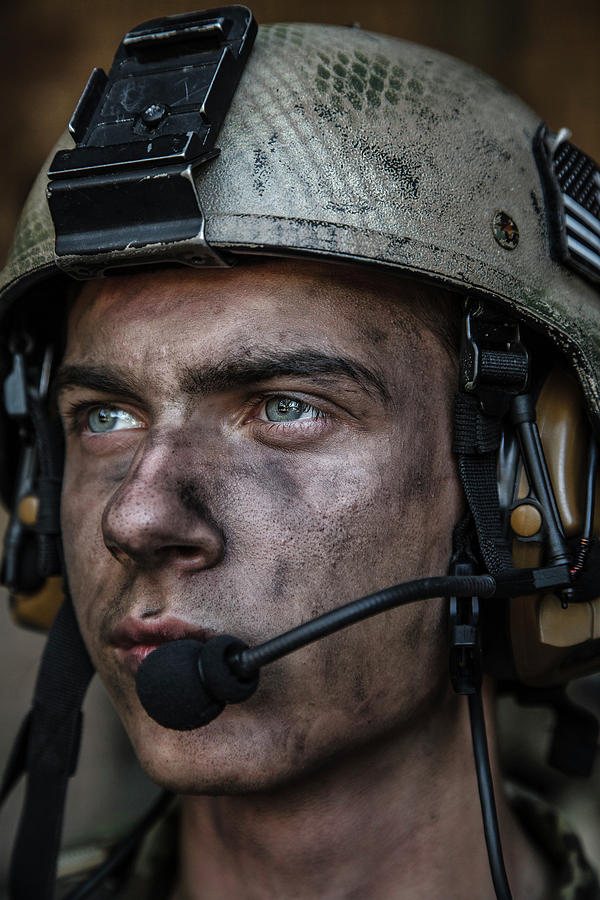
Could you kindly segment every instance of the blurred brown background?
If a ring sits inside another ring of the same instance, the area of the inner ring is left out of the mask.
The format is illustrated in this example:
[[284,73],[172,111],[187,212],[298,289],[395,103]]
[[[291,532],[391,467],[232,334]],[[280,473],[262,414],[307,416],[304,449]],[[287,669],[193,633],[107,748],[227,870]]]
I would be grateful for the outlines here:
[[[460,57],[488,72],[524,98],[555,131],[563,124],[571,128],[576,144],[600,161],[600,55],[598,48],[600,5],[597,0],[571,0],[567,3],[542,0],[343,0],[257,0],[251,5],[258,21],[312,21],[345,24],[359,23],[365,29],[385,32],[428,45]],[[0,258],[5,254],[21,204],[42,161],[69,118],[93,64],[108,69],[119,40],[128,29],[145,19],[192,10],[199,5],[193,0],[106,0],[93,3],[82,0],[4,0],[0,17]],[[72,840],[88,832],[98,836],[138,814],[151,790],[132,759],[126,740],[99,685],[95,686],[88,704],[88,722],[82,754],[82,766],[70,794],[66,835]],[[43,638],[16,630],[9,622],[4,598],[0,595],[0,706],[3,715],[0,736],[0,766],[4,764],[11,738],[28,703]],[[17,807],[16,799],[3,814],[0,833],[0,896]],[[582,819],[600,819],[597,795],[584,784],[574,799],[565,803],[582,808]],[[549,723],[543,722],[532,730],[546,742],[549,736]],[[599,857],[599,847],[590,836],[588,845],[592,856]]]

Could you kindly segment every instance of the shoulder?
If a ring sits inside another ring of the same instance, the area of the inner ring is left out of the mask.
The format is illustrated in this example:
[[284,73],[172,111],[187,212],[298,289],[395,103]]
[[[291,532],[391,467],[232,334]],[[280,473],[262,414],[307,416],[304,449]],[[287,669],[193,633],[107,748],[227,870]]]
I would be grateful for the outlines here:
[[527,833],[548,861],[554,876],[556,888],[555,900],[600,900],[600,885],[597,874],[587,859],[580,839],[563,813],[534,793],[512,784],[508,789],[511,804]]

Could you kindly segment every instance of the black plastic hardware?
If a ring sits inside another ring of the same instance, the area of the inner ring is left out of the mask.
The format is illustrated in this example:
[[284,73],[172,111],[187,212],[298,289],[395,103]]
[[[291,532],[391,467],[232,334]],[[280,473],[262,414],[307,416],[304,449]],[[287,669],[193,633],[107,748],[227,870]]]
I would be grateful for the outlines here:
[[11,371],[4,381],[3,391],[4,395],[4,406],[7,413],[11,418],[22,419],[28,417],[27,390],[27,385],[25,361],[23,354],[16,351],[13,355],[13,363]]
[[181,27],[165,28],[141,28],[126,35],[123,41],[123,46],[129,50],[154,49],[159,46],[163,47],[168,43],[182,43],[186,41],[196,41],[201,42],[213,37],[222,40],[226,37],[229,23],[222,17],[217,17],[210,20]]
[[[20,434],[20,450],[10,518],[4,537],[0,582],[13,593],[33,591],[41,586],[47,574],[40,562],[40,553],[44,553],[37,540],[32,544],[31,537],[40,531],[41,517],[44,516],[44,533],[57,533],[56,529],[46,531],[45,526],[51,519],[58,521],[59,502],[57,497],[54,510],[44,509],[41,502],[35,524],[24,526],[19,514],[19,504],[25,496],[33,494],[40,499],[39,444],[36,434],[35,408],[47,397],[53,353],[52,346],[47,346],[39,369],[31,363],[30,355],[34,345],[28,338],[22,349],[13,350],[13,362],[11,371],[5,380],[3,388],[4,407],[7,414],[17,422]],[[35,383],[28,385],[28,378]]]
[[510,398],[521,393],[526,389],[529,372],[529,363],[527,351],[521,341],[519,325],[488,313],[481,317],[477,308],[469,307],[466,312],[464,320],[464,331],[461,354],[460,389],[466,393],[476,397],[484,414],[500,418],[507,410]]
[[11,371],[4,381],[3,390],[4,407],[7,415],[18,422],[22,440],[16,483],[15,501],[4,539],[1,582],[13,591],[19,583],[19,562],[22,543],[23,527],[18,515],[18,503],[31,487],[36,466],[36,454],[29,432],[28,421],[29,417],[26,364],[24,354],[19,351],[14,351]]
[[108,77],[102,69],[94,67],[69,123],[69,131],[76,143],[80,143],[83,139],[102,96],[104,90],[108,81]]
[[570,557],[550,477],[546,463],[536,422],[535,404],[530,394],[524,394],[513,398],[511,405],[511,419],[517,433],[527,477],[530,487],[544,511],[544,525],[547,541],[546,561],[551,565],[563,565],[569,563]]
[[251,12],[241,5],[154,20],[138,26],[123,38],[108,76],[100,69],[94,69],[70,122],[70,130],[76,142],[75,149],[58,151],[49,169],[48,201],[56,230],[56,263],[74,277],[87,277],[111,267],[152,262],[158,244],[163,260],[168,247],[172,260],[198,266],[227,264],[223,257],[207,245],[204,235],[204,221],[198,189],[199,168],[219,153],[215,143],[256,36],[256,24]]
[[535,593],[541,593],[558,592],[571,587],[573,583],[573,578],[567,563],[540,568],[508,569],[495,576],[496,586],[494,597],[505,599],[520,596],[525,596]]
[[[451,682],[456,693],[469,695],[477,692],[481,686],[482,672],[481,650],[479,620],[480,614],[478,597],[473,596],[467,597],[451,596],[450,600],[449,615],[450,639],[450,674]],[[452,566],[452,574],[458,576],[473,576],[473,566],[469,562],[457,563]]]
[[533,569],[534,588],[536,592],[550,591],[568,587],[570,583],[570,572],[567,563],[563,563],[543,568]]
[[23,497],[32,490],[37,469],[37,455],[35,447],[32,443],[27,443],[22,446],[16,480],[15,499],[4,538],[0,582],[12,592],[24,589],[24,581],[23,577],[25,573],[29,582],[25,585],[29,590],[39,585],[40,579],[36,577],[30,560],[25,572],[21,562],[24,536],[27,529],[22,523],[18,514],[19,503]]

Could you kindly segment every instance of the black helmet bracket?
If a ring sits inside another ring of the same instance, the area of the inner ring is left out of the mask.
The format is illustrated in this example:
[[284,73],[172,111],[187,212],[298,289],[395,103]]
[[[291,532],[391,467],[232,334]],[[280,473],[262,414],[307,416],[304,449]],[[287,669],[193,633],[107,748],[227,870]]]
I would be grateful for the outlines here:
[[198,170],[219,153],[215,142],[251,50],[258,29],[251,12],[241,5],[154,20],[136,27],[123,38],[108,76],[99,68],[94,69],[68,126],[77,147],[57,153],[49,169],[48,201],[56,232],[56,263],[73,277],[87,278],[110,267],[169,260],[200,266],[228,265],[225,259],[208,245],[204,236],[204,219],[195,180]]

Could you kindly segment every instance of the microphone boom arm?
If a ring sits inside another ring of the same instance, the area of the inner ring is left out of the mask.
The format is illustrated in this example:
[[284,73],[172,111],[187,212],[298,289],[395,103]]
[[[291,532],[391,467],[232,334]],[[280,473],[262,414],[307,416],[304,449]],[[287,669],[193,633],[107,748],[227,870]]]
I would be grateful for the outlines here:
[[393,586],[358,599],[328,612],[254,647],[248,647],[231,655],[228,662],[241,679],[247,678],[263,666],[315,641],[357,622],[371,617],[381,612],[418,601],[451,594],[457,596],[478,596],[485,598],[493,596],[497,587],[495,579],[489,575],[472,576],[443,576],[420,579]]

